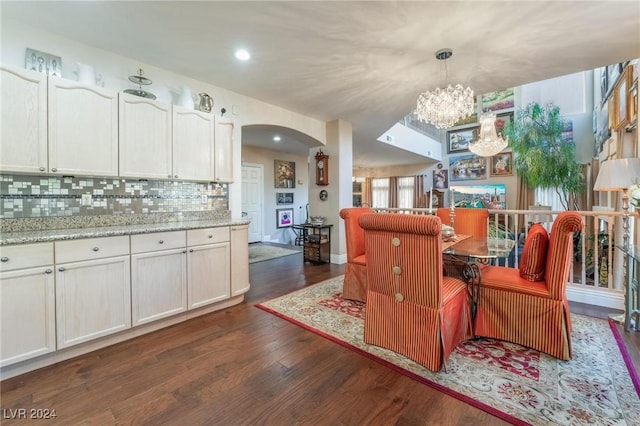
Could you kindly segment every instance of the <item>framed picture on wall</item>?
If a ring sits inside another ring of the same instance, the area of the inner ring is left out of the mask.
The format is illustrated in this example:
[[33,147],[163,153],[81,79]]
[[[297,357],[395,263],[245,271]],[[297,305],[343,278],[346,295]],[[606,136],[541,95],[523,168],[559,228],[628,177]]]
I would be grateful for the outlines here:
[[456,207],[502,209],[507,209],[506,196],[506,184],[490,184],[488,185],[474,185],[451,187],[451,194],[455,200]]
[[279,205],[293,204],[294,200],[294,193],[282,193],[278,192],[277,194],[276,192],[276,204]]
[[495,123],[496,131],[499,135],[504,135],[504,129],[506,125],[513,122],[514,113],[513,112],[509,112],[507,113],[499,114],[497,115]]
[[512,152],[503,152],[505,153],[500,153],[490,158],[490,176],[513,176],[513,156]]
[[295,188],[295,162],[280,160],[274,160],[274,184],[275,188]]
[[498,111],[503,110],[510,109],[514,108],[515,103],[515,99],[514,92],[513,88],[497,91],[482,95],[482,112],[493,111]]
[[631,84],[631,80],[630,67],[626,67],[617,82],[614,88],[615,112],[614,129],[617,130],[623,128],[629,123],[631,118],[630,115],[629,89]]
[[448,169],[442,169],[438,170],[433,170],[433,188],[438,189],[445,189],[449,187],[449,182]]
[[289,227],[293,225],[293,208],[288,208],[284,209],[276,209],[277,228],[282,228]]
[[453,156],[449,157],[450,180],[455,181],[478,180],[487,178],[487,159],[474,154],[466,154],[468,155]]
[[468,152],[469,150],[469,145],[471,141],[478,137],[480,126],[476,125],[477,126],[468,127],[461,129],[451,130],[447,132],[447,153]]

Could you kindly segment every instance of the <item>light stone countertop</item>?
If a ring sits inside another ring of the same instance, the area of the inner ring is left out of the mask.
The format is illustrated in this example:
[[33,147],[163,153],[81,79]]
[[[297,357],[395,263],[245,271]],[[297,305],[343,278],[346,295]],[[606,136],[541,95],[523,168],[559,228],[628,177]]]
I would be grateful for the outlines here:
[[0,236],[0,246],[78,239],[100,237],[118,236],[170,231],[174,231],[217,227],[242,225],[249,224],[251,220],[243,219],[220,218],[220,219],[191,220],[156,223],[94,227],[27,231],[3,232]]

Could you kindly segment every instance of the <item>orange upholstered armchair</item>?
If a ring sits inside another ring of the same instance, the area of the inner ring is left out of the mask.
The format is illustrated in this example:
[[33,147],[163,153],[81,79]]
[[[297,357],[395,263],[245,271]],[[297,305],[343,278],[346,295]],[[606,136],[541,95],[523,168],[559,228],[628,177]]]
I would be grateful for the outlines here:
[[435,216],[392,214],[368,214],[360,217],[359,222],[365,233],[368,285],[364,338],[365,343],[389,349],[405,356],[434,371],[439,371],[459,342],[472,337],[471,315],[468,294],[465,283],[459,279],[443,276],[442,255],[441,220]]
[[[541,258],[545,263],[543,267],[544,273],[543,277],[524,273],[523,269],[497,266],[488,266],[482,270],[480,299],[475,322],[475,335],[489,337],[512,342],[544,352],[563,360],[571,359],[572,353],[570,336],[571,328],[570,312],[566,294],[566,289],[572,263],[573,233],[581,230],[583,226],[581,216],[574,212],[564,212],[559,214],[553,224],[545,255],[527,253],[530,258]],[[524,247],[536,247],[528,241]]]
[[347,258],[343,288],[343,297],[347,299],[356,300],[366,302],[367,282],[367,277],[364,232],[358,223],[360,215],[372,213],[372,209],[364,207],[359,208],[345,208],[340,211],[340,217],[344,220],[346,244]]
[[[488,237],[488,225],[489,213],[487,208],[455,208],[454,227],[456,234],[469,235],[476,237]],[[441,219],[443,224],[450,226],[450,208],[438,208],[436,212],[437,216]]]

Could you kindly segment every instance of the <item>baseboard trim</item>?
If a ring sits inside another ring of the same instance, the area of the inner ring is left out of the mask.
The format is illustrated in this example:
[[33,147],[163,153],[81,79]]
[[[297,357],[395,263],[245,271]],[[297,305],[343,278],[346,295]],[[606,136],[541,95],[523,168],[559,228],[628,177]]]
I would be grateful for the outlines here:
[[603,307],[621,310],[624,310],[624,292],[617,290],[599,289],[597,290],[593,288],[579,286],[570,284],[567,288],[567,297],[569,301],[578,302]]

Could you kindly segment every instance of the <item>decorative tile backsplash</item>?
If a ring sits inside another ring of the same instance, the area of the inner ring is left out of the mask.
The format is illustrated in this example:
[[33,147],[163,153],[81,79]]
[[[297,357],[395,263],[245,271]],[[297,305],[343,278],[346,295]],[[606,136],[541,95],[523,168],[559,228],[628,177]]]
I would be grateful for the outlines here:
[[[12,175],[0,175],[0,219],[25,218],[112,215],[214,211],[228,212],[228,184],[170,181],[153,181],[113,178],[51,177]],[[89,194],[91,199],[86,199]]]

